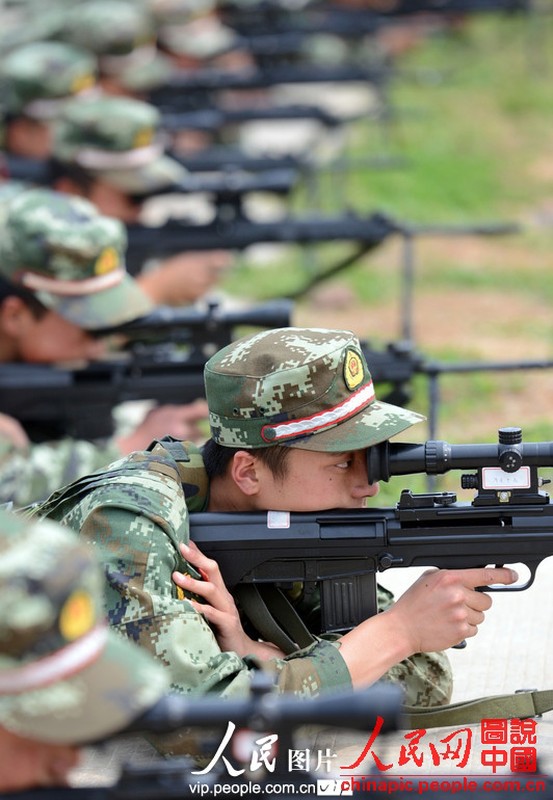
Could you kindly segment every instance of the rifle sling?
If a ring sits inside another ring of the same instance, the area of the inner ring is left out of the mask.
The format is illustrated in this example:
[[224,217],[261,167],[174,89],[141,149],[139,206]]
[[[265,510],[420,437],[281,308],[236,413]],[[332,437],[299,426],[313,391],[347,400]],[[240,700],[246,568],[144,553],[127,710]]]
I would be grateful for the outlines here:
[[[528,690],[502,695],[494,695],[448,705],[425,708],[409,706],[403,706],[404,729],[415,729],[459,725],[479,724],[482,719],[511,718],[522,719],[538,716],[553,709],[553,690],[532,691]],[[316,638],[308,630],[291,603],[282,590],[272,585],[240,584],[235,590],[243,610],[263,638],[279,646],[287,655],[314,642]]]
[[235,592],[243,611],[264,639],[275,644],[288,655],[297,650],[312,644],[317,639],[309,631],[289,600],[281,589],[273,585],[267,584],[241,584],[236,587]]
[[482,719],[495,719],[499,718],[520,719],[538,716],[553,709],[553,690],[536,691],[532,690],[526,690],[510,694],[490,696],[439,707],[425,708],[404,706],[405,729],[415,729],[445,726],[479,724]]

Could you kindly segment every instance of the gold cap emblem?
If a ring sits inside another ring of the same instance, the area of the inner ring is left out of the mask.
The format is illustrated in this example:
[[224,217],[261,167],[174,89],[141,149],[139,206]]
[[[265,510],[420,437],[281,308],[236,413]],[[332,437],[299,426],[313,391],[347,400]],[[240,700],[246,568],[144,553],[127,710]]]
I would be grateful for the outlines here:
[[71,94],[78,94],[92,87],[96,84],[96,80],[93,74],[87,73],[74,78],[71,85]]
[[90,630],[94,626],[96,619],[96,614],[94,604],[90,595],[85,591],[80,590],[71,594],[66,601],[60,613],[59,624],[60,631],[66,641],[72,641],[82,636]]
[[143,128],[136,132],[133,141],[132,145],[133,149],[145,147],[149,145],[153,142],[154,136],[154,131],[152,127],[146,127],[148,128]]
[[363,363],[358,353],[352,350],[347,350],[344,365],[344,379],[347,387],[351,392],[358,387],[364,380],[364,372]]
[[94,269],[96,275],[103,275],[113,271],[119,267],[120,261],[119,256],[115,248],[110,247],[105,249],[104,249],[96,261]]

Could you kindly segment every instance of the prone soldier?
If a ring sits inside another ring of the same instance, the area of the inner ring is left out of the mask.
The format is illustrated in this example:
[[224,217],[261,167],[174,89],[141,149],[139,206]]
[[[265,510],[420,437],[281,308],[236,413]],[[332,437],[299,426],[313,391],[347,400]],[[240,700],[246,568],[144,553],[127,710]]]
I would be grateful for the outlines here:
[[[203,448],[170,439],[154,442],[147,451],[136,453],[57,493],[33,511],[72,527],[96,546],[108,579],[107,614],[114,628],[150,650],[168,669],[174,690],[195,695],[215,692],[225,697],[245,693],[253,663],[260,659],[280,690],[307,697],[331,690],[365,686],[383,677],[402,684],[409,705],[427,706],[447,704],[453,687],[448,657],[441,651],[476,633],[492,600],[475,587],[495,582],[510,583],[517,578],[507,569],[441,570],[423,575],[396,603],[382,590],[380,598],[381,613],[366,620],[337,640],[316,635],[314,643],[285,655],[276,645],[245,629],[233,598],[224,585],[217,565],[189,541],[189,514],[193,512],[303,511],[361,507],[379,491],[367,475],[366,450],[423,420],[420,414],[376,400],[371,376],[357,339],[350,331],[289,328],[271,330],[241,339],[217,352],[205,365],[205,383],[212,435]],[[314,606],[298,586],[296,602]]]
[[167,691],[166,673],[142,650],[123,640],[106,626],[103,607],[103,576],[92,550],[71,532],[49,521],[27,521],[2,509],[0,518],[0,792],[12,792],[39,787],[65,785],[71,771],[78,763],[83,746],[121,731],[158,701]]
[[[106,353],[106,342],[92,335],[96,329],[117,325],[140,317],[152,311],[153,303],[125,270],[126,232],[120,221],[102,215],[86,200],[45,189],[20,189],[7,203],[0,216],[0,362],[22,361],[30,363],[85,362],[99,358]],[[67,438],[56,444],[32,445],[15,421],[0,415],[0,500],[20,506],[43,498],[60,485],[147,444],[152,437],[173,431],[175,435],[191,433],[193,438],[199,435],[197,425],[206,415],[205,403],[201,398],[197,404],[157,406],[134,428],[107,441],[95,442]]]
[[[179,193],[187,172],[180,164],[165,153],[161,114],[154,106],[136,99],[105,96],[88,100],[78,100],[66,105],[58,120],[53,146],[54,174],[53,186],[56,190],[83,197],[96,205],[101,212],[117,218],[126,224],[135,223],[140,219],[148,198],[155,194]],[[183,251],[168,258],[162,259],[141,274],[138,279],[142,287],[157,304],[184,305],[198,301],[217,285],[224,271],[230,267],[233,259],[229,252],[222,250],[195,253]]]

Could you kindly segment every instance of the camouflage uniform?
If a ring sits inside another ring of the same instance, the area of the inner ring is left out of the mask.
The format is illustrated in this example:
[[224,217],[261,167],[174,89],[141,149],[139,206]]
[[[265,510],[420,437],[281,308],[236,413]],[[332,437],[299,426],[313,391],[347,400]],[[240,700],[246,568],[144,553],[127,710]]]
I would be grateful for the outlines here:
[[0,727],[14,734],[42,742],[81,745],[118,732],[155,703],[167,690],[166,676],[156,663],[139,649],[124,641],[106,627],[103,611],[103,576],[91,550],[72,533],[48,521],[29,522],[0,510],[0,715]]
[[[208,624],[170,580],[174,570],[198,574],[183,560],[178,545],[189,538],[189,513],[207,511],[209,486],[200,451],[192,445],[165,441],[153,444],[149,451],[136,453],[57,492],[35,511],[76,529],[96,546],[108,580],[107,611],[111,626],[151,651],[169,669],[174,690],[194,694],[217,692],[225,696],[245,693],[252,662],[231,652],[222,652]],[[333,450],[364,449],[406,429],[424,418],[412,412],[375,400],[372,381],[357,339],[349,332],[286,328],[247,337],[224,348],[206,363],[205,378],[213,439],[221,444],[243,448],[268,447],[277,442],[308,449]],[[339,641],[321,640],[282,659],[266,662],[265,667],[274,671],[279,689],[305,696],[352,685],[349,672],[339,652]],[[447,702],[451,692],[451,671],[444,653],[418,654],[392,669],[388,677],[404,684],[409,704],[435,705]],[[392,602],[389,595],[380,595],[386,605]]]
[[[45,189],[29,189],[17,184],[3,195],[4,203],[0,203],[0,276],[16,294],[22,289],[30,291],[43,305],[82,328],[90,330],[122,323],[149,313],[153,305],[125,270],[126,233],[123,225],[116,220],[100,215],[92,204],[84,200]],[[20,448],[0,438],[0,503],[11,502],[19,507],[44,498],[57,487],[110,462],[120,454],[114,442],[92,443],[67,439],[56,443]]]
[[119,448],[113,442],[97,443],[67,438],[52,443],[30,444],[26,447],[19,447],[0,437],[0,504],[11,503],[16,507],[22,507],[46,498],[59,487],[64,485],[85,474],[103,467],[120,456]]

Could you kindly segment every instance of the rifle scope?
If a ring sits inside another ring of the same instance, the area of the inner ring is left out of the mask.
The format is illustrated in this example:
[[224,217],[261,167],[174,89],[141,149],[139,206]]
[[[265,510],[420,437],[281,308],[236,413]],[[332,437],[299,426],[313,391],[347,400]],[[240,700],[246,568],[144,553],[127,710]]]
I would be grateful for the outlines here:
[[496,466],[508,473],[516,472],[522,465],[547,467],[553,465],[553,442],[544,442],[522,443],[522,430],[517,427],[505,427],[498,430],[498,443],[478,444],[453,444],[438,440],[429,440],[424,443],[391,443],[387,441],[368,449],[367,454],[368,475],[371,482],[388,481],[391,476],[418,473],[441,474],[454,469],[470,469]]
[[240,726],[256,730],[285,729],[309,724],[324,725],[367,731],[375,727],[379,717],[383,720],[382,733],[398,730],[403,723],[402,712],[403,694],[398,687],[381,682],[365,689],[348,692],[340,692],[314,699],[308,703],[301,699],[276,693],[263,686],[260,691],[253,690],[250,697],[224,700],[207,697],[192,699],[176,694],[170,694],[163,697],[149,710],[125,730],[165,733],[185,727],[209,728],[227,725],[229,720]]

